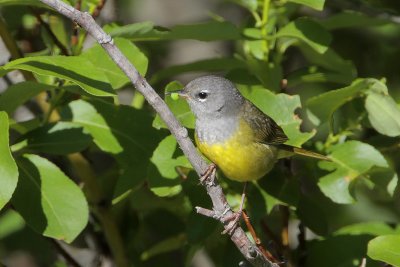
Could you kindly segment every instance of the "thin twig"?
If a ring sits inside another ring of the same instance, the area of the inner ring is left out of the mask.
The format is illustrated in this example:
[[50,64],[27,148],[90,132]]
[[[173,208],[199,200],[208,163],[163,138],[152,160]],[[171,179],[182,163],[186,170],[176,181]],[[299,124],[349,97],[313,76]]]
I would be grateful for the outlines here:
[[[171,111],[163,100],[140,74],[137,70],[131,63],[114,44],[112,38],[104,32],[100,26],[96,24],[94,20],[89,14],[80,12],[69,5],[59,0],[42,0],[40,1],[52,7],[60,13],[75,21],[90,34],[107,52],[113,60],[127,76],[138,91],[143,94],[146,99],[161,117],[177,140],[182,150],[189,160],[200,178],[207,168],[207,164],[197,151],[193,143],[189,137],[187,129],[182,127]],[[245,258],[254,266],[279,266],[267,260],[256,246],[250,241],[241,227],[237,227],[232,233],[230,237]],[[233,212],[228,204],[225,196],[221,188],[216,181],[213,183],[209,183],[205,185],[206,190],[212,201],[214,210],[216,214],[221,215],[221,222],[227,216],[231,216]],[[225,222],[224,227],[228,227],[229,222]]]
[[[73,20],[71,41],[71,46],[76,46],[78,43],[79,27]],[[78,0],[77,2],[76,0],[75,9],[76,9],[80,11],[81,9],[82,0]]]
[[264,255],[265,257],[271,261],[276,263],[279,264],[279,261],[267,250],[263,247],[261,240],[257,235],[254,228],[251,223],[248,215],[246,211],[244,210],[242,210],[242,217],[245,222],[246,225],[248,230],[249,230],[256,245]]
[[92,15],[93,18],[95,19],[99,16],[101,11],[103,8],[105,4],[106,0],[100,0],[100,1],[96,7]]
[[82,265],[81,265],[71,256],[69,252],[68,253],[60,243],[59,245],[59,241],[53,239],[49,239],[56,249],[58,253],[60,253],[64,259],[65,259],[69,266],[78,267],[82,267]]
[[362,258],[361,263],[359,267],[366,267],[366,258]]

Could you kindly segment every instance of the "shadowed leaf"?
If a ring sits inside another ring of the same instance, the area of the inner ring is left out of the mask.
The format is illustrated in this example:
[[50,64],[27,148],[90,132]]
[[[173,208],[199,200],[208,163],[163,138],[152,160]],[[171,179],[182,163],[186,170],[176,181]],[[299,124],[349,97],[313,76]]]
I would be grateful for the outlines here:
[[77,235],[81,232],[88,222],[88,206],[85,198],[80,188],[63,173],[59,168],[49,161],[36,155],[27,154],[17,160],[20,173],[20,177],[17,188],[13,197],[12,202],[16,209],[23,217],[29,226],[43,235],[65,241],[69,243],[73,241]]

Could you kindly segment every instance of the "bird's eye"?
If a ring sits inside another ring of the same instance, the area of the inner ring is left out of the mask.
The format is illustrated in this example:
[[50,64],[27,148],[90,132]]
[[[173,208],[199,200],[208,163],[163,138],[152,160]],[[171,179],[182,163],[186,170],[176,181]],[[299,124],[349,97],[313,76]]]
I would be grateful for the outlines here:
[[199,99],[201,100],[205,100],[207,98],[208,94],[205,92],[200,92],[198,95]]

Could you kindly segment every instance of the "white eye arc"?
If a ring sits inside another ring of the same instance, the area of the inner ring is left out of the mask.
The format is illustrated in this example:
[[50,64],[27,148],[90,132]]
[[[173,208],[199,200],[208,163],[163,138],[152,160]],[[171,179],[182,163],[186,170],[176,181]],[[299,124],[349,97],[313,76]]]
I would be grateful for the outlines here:
[[202,92],[198,93],[198,98],[200,102],[202,102],[206,101],[206,100],[208,96],[208,92],[206,91],[200,91]]

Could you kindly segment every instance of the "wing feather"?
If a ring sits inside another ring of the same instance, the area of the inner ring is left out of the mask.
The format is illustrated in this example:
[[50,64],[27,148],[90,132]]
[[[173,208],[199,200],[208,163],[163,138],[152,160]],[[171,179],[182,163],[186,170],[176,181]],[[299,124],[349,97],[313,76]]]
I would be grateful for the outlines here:
[[256,141],[262,143],[270,145],[276,145],[285,143],[288,139],[282,128],[275,122],[272,118],[265,114],[250,102],[246,100],[242,107],[243,111],[243,118],[248,124],[252,129],[255,134]]

